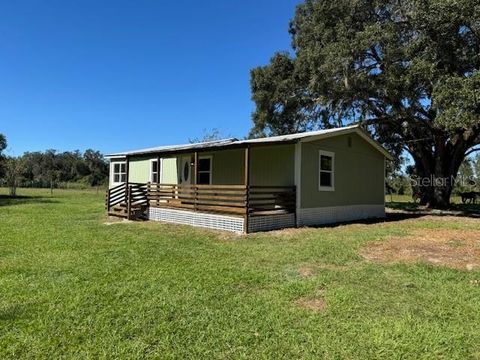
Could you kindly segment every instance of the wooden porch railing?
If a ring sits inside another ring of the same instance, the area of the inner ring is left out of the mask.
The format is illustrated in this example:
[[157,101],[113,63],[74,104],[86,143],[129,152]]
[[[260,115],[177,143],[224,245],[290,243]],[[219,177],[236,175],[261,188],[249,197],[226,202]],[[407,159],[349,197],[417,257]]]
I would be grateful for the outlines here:
[[106,208],[108,212],[114,207],[118,205],[126,207],[126,210],[127,217],[129,220],[134,210],[139,209],[139,207],[148,205],[147,194],[147,184],[130,182],[128,183],[123,183],[107,190],[106,199]]
[[127,196],[126,191],[127,187],[125,183],[123,183],[108,189],[106,193],[106,197],[105,206],[107,211],[111,211],[109,210],[116,205],[123,203],[126,203]]
[[296,206],[296,192],[294,186],[257,186],[235,185],[184,185],[149,183],[145,184],[128,182],[114,187],[108,190],[106,196],[106,208],[108,212],[116,206],[124,207],[128,218],[137,209],[148,205],[154,207],[181,209],[192,211],[208,212],[244,216],[255,216],[294,213]]
[[135,183],[129,182],[127,185],[127,197],[128,203],[129,203],[133,206],[141,206],[148,205],[147,188],[147,184],[141,183]]
[[182,209],[193,211],[200,211],[244,215],[248,214],[253,216],[295,212],[295,200],[296,198],[294,186],[256,186],[234,185],[188,185],[166,184],[149,183],[147,186],[147,197],[149,205],[155,207],[173,208]]
[[295,186],[250,186],[248,189],[248,211],[250,215],[269,215],[281,213],[294,213],[296,210],[296,190]]

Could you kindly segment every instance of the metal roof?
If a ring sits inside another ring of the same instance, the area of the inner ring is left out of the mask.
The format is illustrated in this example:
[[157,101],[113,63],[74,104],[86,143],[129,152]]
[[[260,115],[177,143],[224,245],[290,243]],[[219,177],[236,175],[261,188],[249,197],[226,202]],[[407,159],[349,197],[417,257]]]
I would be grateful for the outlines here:
[[157,154],[168,153],[183,152],[191,150],[195,151],[212,149],[242,147],[242,146],[267,144],[272,143],[278,144],[283,143],[291,143],[303,140],[310,139],[314,140],[332,136],[337,136],[349,133],[356,132],[368,141],[388,158],[391,159],[391,155],[378,143],[374,140],[364,131],[357,125],[349,125],[351,126],[314,131],[285,135],[251,139],[243,140],[239,140],[235,138],[231,138],[214,141],[194,143],[190,144],[162,146],[137,150],[115,153],[106,155],[107,158],[123,157],[133,155],[143,155],[155,153]]
[[129,155],[137,155],[155,153],[171,152],[189,150],[195,150],[202,149],[219,146],[224,146],[239,141],[235,138],[227,138],[229,139],[224,139],[206,142],[193,143],[187,144],[162,146],[142,149],[109,154],[105,157],[119,157]]

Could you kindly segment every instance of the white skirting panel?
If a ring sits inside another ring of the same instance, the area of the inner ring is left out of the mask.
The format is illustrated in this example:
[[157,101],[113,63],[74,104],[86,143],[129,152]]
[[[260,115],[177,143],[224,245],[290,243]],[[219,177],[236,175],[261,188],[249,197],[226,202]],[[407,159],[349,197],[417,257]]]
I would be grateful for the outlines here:
[[[244,219],[240,217],[207,213],[170,209],[150,207],[148,211],[148,219],[150,220],[189,225],[238,233],[244,233]],[[298,226],[307,226],[318,225],[372,218],[381,218],[385,217],[385,208],[383,204],[380,205],[357,205],[313,208],[299,209],[296,217]],[[283,214],[279,215],[258,216],[250,217],[248,229],[250,233],[254,232],[275,230],[284,228],[295,227],[295,214]]]
[[354,205],[342,206],[324,207],[299,209],[297,215],[297,220],[298,226],[303,226],[318,225],[357,220],[371,218],[381,218],[385,217],[385,209],[384,204],[379,205],[375,204],[376,205]]
[[244,219],[240,217],[222,215],[206,213],[180,210],[150,207],[148,211],[148,219],[150,220],[189,225],[194,226],[215,229],[240,233],[244,233]]
[[291,227],[295,227],[295,214],[280,214],[277,215],[253,216],[249,218],[249,223],[248,227],[250,232],[267,231],[285,228]]

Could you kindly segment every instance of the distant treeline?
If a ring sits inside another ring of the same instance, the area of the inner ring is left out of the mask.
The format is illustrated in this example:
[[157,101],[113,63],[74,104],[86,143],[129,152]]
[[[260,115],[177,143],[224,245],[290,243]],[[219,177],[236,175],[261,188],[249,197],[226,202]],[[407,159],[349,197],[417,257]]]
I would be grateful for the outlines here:
[[[44,152],[27,152],[22,156],[15,158],[6,158],[3,180],[4,185],[9,185],[9,176],[15,175],[16,185],[20,187],[48,187],[52,188],[63,187],[100,186],[106,184],[108,180],[108,163],[100,152],[89,149],[83,153],[79,151],[72,151],[58,152],[55,150],[48,150]],[[14,170],[8,168],[9,164]]]

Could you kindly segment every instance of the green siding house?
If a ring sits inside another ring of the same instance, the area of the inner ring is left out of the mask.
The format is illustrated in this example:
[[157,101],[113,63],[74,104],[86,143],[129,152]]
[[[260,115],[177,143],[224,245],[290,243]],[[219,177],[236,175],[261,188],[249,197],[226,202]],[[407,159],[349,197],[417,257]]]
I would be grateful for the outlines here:
[[257,139],[244,140],[230,139],[186,145],[168,146],[110,154],[110,188],[107,194],[107,207],[110,215],[121,216],[131,219],[140,218],[199,226],[243,233],[299,226],[309,226],[371,218],[385,217],[384,195],[385,173],[385,160],[391,160],[390,154],[357,125],[348,127]]

